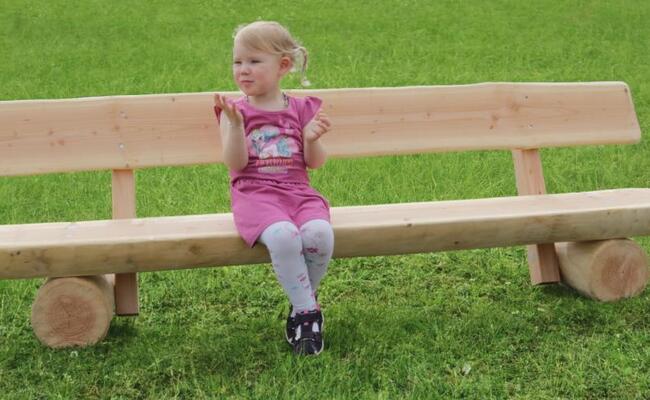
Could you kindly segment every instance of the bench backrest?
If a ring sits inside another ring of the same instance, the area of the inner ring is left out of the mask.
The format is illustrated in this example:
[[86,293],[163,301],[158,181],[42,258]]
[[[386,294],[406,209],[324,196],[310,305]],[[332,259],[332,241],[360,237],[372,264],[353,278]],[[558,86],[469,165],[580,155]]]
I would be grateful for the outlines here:
[[[490,83],[454,86],[312,90],[295,90],[288,93],[298,96],[315,95],[324,99],[324,109],[331,117],[335,129],[323,139],[330,156],[341,157],[493,149],[528,149],[595,144],[618,144],[639,142],[641,134],[628,87],[623,82],[599,82],[595,83]],[[212,93],[191,93],[48,100],[0,101],[0,176],[22,175],[89,170],[129,170],[149,167],[214,163],[221,161],[221,148],[217,124],[212,108]],[[237,97],[240,93],[230,92],[228,96]]]

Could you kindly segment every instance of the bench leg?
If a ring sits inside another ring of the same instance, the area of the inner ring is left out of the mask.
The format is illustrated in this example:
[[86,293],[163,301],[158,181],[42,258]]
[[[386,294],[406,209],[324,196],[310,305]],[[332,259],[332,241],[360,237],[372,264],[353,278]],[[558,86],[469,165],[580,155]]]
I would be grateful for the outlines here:
[[137,273],[124,273],[122,274],[115,274],[115,314],[119,316],[136,316],[139,314],[138,291]]
[[[534,195],[545,194],[546,192],[541,160],[538,149],[526,149],[524,150],[512,150],[518,194],[521,195]],[[550,283],[556,283],[560,281],[560,272],[554,245],[553,243],[546,244],[534,245],[528,246],[528,259],[531,282],[535,285]]]
[[531,281],[534,285],[552,283],[560,282],[559,265],[553,242],[549,244],[531,245],[527,247],[528,258],[530,277]]
[[[136,218],[136,205],[135,174],[133,170],[114,170],[112,176],[112,192],[113,214],[113,219]],[[115,308],[116,315],[123,316],[134,316],[139,315],[137,274],[133,273],[115,274]]]

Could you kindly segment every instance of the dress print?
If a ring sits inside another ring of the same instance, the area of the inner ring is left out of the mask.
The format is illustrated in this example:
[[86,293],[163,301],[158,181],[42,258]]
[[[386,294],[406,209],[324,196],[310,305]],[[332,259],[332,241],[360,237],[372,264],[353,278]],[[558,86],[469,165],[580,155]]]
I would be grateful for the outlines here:
[[282,129],[272,125],[265,125],[260,128],[253,130],[248,136],[250,156],[258,158],[254,164],[259,173],[274,174],[286,174],[289,166],[293,164],[293,155],[299,151],[295,138],[290,135],[291,129],[283,128]]

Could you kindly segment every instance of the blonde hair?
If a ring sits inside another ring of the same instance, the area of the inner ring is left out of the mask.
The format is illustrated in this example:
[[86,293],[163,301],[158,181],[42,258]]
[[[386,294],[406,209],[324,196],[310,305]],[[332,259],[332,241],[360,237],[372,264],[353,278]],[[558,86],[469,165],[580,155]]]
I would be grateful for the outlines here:
[[233,37],[246,47],[252,49],[282,56],[288,56],[292,61],[294,65],[292,72],[296,71],[296,65],[300,65],[301,77],[301,84],[308,87],[310,84],[306,77],[306,72],[308,61],[308,52],[289,32],[285,27],[278,23],[273,21],[257,21],[249,24],[240,25],[234,32]]

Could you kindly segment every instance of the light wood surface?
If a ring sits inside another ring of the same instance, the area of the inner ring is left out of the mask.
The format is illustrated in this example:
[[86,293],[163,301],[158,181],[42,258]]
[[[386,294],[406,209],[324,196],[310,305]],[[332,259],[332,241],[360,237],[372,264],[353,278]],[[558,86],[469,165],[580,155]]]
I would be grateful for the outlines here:
[[112,276],[90,276],[86,277],[76,277],[56,278],[47,280],[37,293],[36,298],[32,306],[31,323],[36,336],[44,345],[55,348],[75,346],[85,346],[97,343],[106,336],[113,316],[114,305]]
[[557,252],[560,262],[563,282],[567,284],[585,296],[602,301],[614,301],[635,296],[641,293],[646,287],[649,275],[647,257],[643,249],[634,241],[627,239],[556,243]]
[[[514,163],[516,182],[519,195],[539,195],[546,194],[546,190],[542,166],[541,157],[538,149],[528,149],[524,150],[514,149],[512,153]],[[554,247],[552,243],[535,244],[527,246],[527,256],[531,281],[534,284],[539,284],[556,283],[560,281],[560,275],[558,262]]]
[[[369,256],[521,245],[525,244],[607,239],[650,234],[650,189],[619,189],[606,191],[466,200],[332,208],[332,219],[336,240],[335,257]],[[230,213],[206,215],[62,223],[0,226],[0,278],[26,278],[48,276],[91,275],[268,262],[268,253],[261,245],[249,250],[238,236]]]
[[[596,82],[592,83],[485,83],[472,85],[289,91],[296,96],[315,95],[324,99],[323,109],[332,117],[333,129],[322,139],[331,157],[348,157],[467,150],[503,149],[522,149],[593,144],[634,143],[640,140],[640,130],[627,84],[620,82]],[[187,93],[52,100],[0,101],[0,175],[22,175],[87,170],[135,169],[158,166],[185,165],[220,162],[221,152],[218,127],[212,108],[212,93]],[[232,97],[240,94],[225,93]]]
[[[114,170],[112,173],[112,201],[113,219],[123,219],[136,218],[136,194],[135,171],[131,170]],[[118,316],[135,316],[139,314],[138,290],[137,273],[121,273],[114,276],[115,288],[115,311]]]

